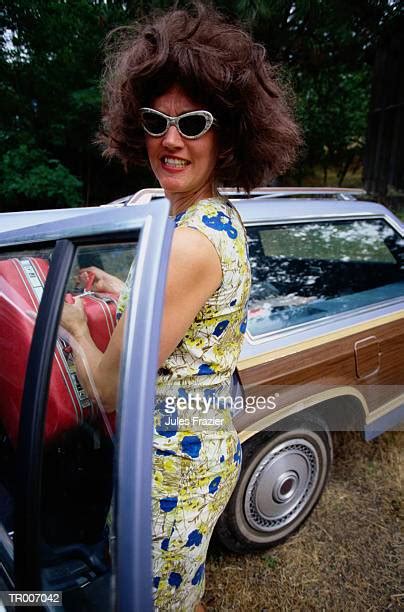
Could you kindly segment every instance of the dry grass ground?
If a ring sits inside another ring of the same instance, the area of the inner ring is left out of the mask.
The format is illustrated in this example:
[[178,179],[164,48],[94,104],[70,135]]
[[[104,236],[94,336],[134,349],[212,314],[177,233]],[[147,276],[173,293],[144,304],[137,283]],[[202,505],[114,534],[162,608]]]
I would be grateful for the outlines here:
[[404,542],[402,538],[403,516],[402,512],[404,432],[389,432],[370,442],[364,442],[359,433],[339,433],[334,436],[334,466],[329,483],[318,505],[304,526],[285,543],[264,553],[242,556],[222,552],[213,544],[208,558],[207,585],[204,602],[210,612],[231,610],[264,612],[314,610],[361,611],[404,610],[403,558]]

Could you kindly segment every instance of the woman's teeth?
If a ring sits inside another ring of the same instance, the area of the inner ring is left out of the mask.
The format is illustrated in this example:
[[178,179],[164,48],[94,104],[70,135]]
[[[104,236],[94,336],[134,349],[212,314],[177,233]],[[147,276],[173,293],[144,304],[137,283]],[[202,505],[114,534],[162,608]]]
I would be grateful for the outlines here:
[[184,167],[188,165],[189,163],[188,161],[166,157],[163,158],[163,163],[166,165],[179,168],[180,167]]

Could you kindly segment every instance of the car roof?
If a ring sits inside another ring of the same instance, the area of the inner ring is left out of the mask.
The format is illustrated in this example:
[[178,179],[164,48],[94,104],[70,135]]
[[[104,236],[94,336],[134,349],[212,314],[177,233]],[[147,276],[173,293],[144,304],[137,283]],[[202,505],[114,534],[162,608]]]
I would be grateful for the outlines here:
[[[220,193],[228,198],[239,211],[245,224],[258,223],[286,223],[294,221],[336,219],[382,217],[389,220],[402,235],[404,231],[404,225],[394,214],[382,205],[375,202],[357,200],[355,196],[364,196],[366,192],[362,189],[344,188],[295,188],[261,187],[251,191],[249,197],[244,193],[233,188],[220,188]],[[135,206],[147,203],[164,196],[164,191],[160,188],[152,187],[143,189],[130,196],[118,199],[104,206]]]
[[[388,218],[402,234],[404,230],[404,224],[383,205],[371,201],[321,199],[281,198],[261,196],[257,198],[236,199],[232,201],[246,224],[257,223],[289,223],[294,221],[335,219],[342,218],[347,219],[374,216]],[[0,217],[2,232],[16,229],[31,228],[54,221],[62,223],[60,229],[67,228],[72,219],[82,216],[95,214],[101,207],[96,207],[71,208],[2,213]],[[128,198],[123,198],[113,204],[119,207],[124,206]]]
[[[259,187],[251,190],[248,195],[242,190],[230,187],[219,187],[219,193],[228,197],[231,201],[236,200],[268,198],[289,198],[293,197],[316,198],[322,199],[332,197],[339,200],[355,200],[357,196],[363,197],[367,193],[362,189],[352,188],[330,187]],[[164,189],[157,187],[151,187],[142,189],[131,195],[120,198],[104,206],[129,206],[148,203],[153,199],[165,197]]]
[[344,219],[374,216],[388,218],[403,230],[404,226],[387,208],[380,204],[371,201],[321,199],[283,198],[267,198],[261,197],[257,199],[253,198],[233,201],[233,205],[237,208],[245,224],[261,222],[282,222],[289,223],[293,221],[310,220],[319,220],[344,218]]

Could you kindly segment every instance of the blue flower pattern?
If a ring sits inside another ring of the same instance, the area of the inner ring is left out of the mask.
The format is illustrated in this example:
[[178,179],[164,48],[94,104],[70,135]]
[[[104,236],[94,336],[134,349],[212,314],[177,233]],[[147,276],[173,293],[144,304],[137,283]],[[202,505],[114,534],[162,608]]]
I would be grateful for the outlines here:
[[229,216],[219,211],[216,216],[203,215],[202,220],[205,225],[210,228],[214,229],[218,231],[222,231],[226,232],[229,237],[233,240],[237,237],[238,233],[236,229],[232,224]]
[[218,476],[211,481],[209,485],[209,493],[214,494],[218,490],[219,484],[221,480],[221,476]]
[[219,323],[218,323],[213,332],[213,333],[216,337],[220,337],[228,326],[229,325],[229,321],[228,320],[224,320]]
[[179,587],[182,581],[182,577],[180,573],[176,572],[171,572],[168,579],[169,584],[174,587],[177,588]]
[[244,334],[246,330],[247,324],[247,316],[245,316],[245,317],[240,325],[240,330],[241,334]]
[[181,449],[184,453],[193,458],[198,457],[200,452],[201,446],[201,441],[200,437],[196,435],[190,436],[185,436],[181,443]]
[[207,375],[214,374],[214,370],[207,364],[201,364],[199,367],[197,375]]
[[195,546],[199,546],[202,540],[202,534],[198,529],[194,529],[188,536],[188,539],[186,545],[188,547]]
[[[155,409],[152,504],[153,510],[153,567],[154,609],[161,612],[171,609],[187,612],[202,598],[205,579],[205,562],[210,536],[219,515],[226,505],[237,481],[241,462],[241,446],[231,422],[231,414],[225,405],[220,412],[227,426],[211,435],[209,430],[195,430],[175,424],[181,413],[180,409],[171,412],[168,426],[164,402],[159,402]],[[164,397],[164,388],[178,380],[177,399],[187,399],[189,389],[200,388],[205,399],[213,398],[218,385],[227,384],[233,373],[240,351],[246,324],[245,313],[251,283],[245,231],[237,212],[224,198],[210,198],[198,202],[175,218],[176,227],[189,227],[201,232],[211,241],[220,257],[223,275],[222,284],[198,315],[183,339],[163,365],[157,380],[157,397]],[[125,310],[129,294],[128,290],[122,293],[118,308],[120,315]]]
[[177,506],[178,498],[176,497],[168,497],[160,499],[160,507],[163,512],[170,512]]
[[183,212],[176,215],[174,220],[175,222],[175,224],[177,227],[185,213],[186,211]]
[[153,586],[156,590],[158,587],[160,582],[160,578],[159,576],[155,576],[154,578],[153,576]]
[[233,457],[234,461],[237,465],[241,465],[242,450],[240,442],[238,442],[236,451]]
[[161,544],[161,549],[167,551],[168,551],[169,541],[170,541],[169,538],[164,538]]
[[205,566],[204,562],[203,564],[200,565],[194,576],[192,580],[192,584],[195,585],[199,584],[201,581],[204,574]]

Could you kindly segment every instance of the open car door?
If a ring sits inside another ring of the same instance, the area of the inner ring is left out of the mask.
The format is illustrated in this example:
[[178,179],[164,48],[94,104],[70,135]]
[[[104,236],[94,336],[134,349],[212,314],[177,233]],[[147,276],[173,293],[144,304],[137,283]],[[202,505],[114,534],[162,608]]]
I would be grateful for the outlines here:
[[[154,395],[166,272],[174,222],[168,217],[169,205],[165,199],[143,206],[120,208],[99,208],[2,214],[0,233],[0,591],[32,591],[44,593],[35,603],[46,610],[62,603],[64,610],[152,610],[151,503],[152,440]],[[73,295],[82,300],[92,338],[99,351],[104,352],[119,318],[125,281],[130,271],[131,285],[126,307],[117,404],[111,408],[103,405],[96,388],[89,392],[78,378],[73,342],[59,324],[65,298]],[[90,279],[85,288],[78,285],[78,269],[98,267],[116,280],[107,291],[93,289]]]

